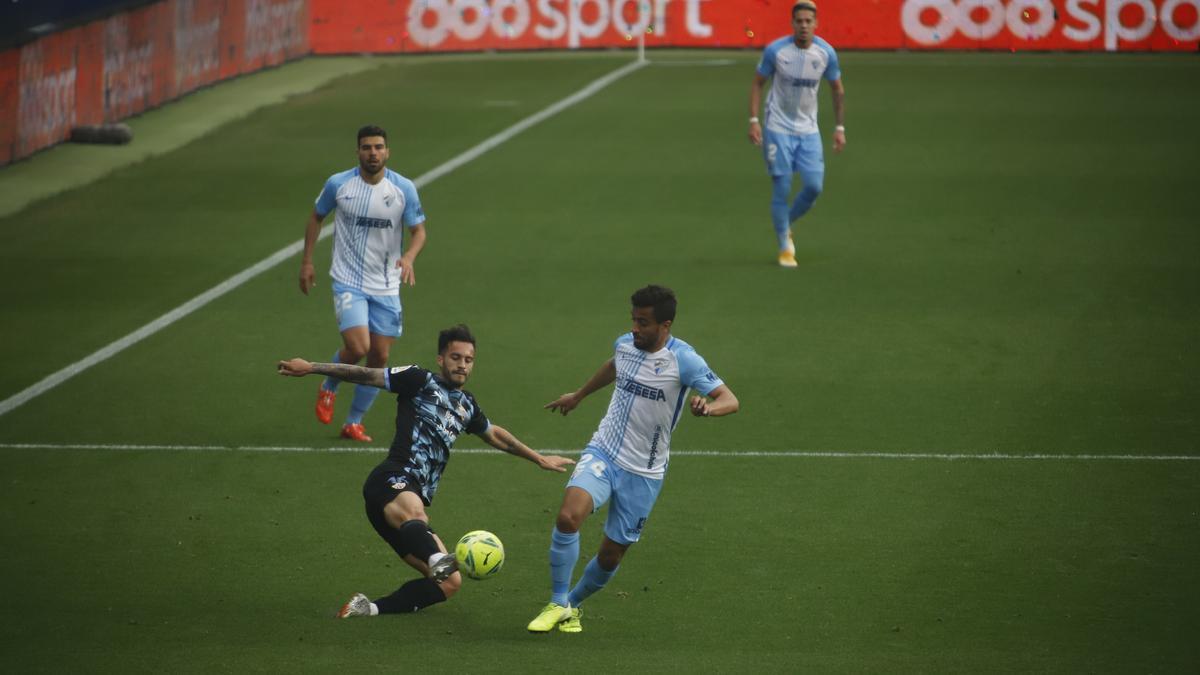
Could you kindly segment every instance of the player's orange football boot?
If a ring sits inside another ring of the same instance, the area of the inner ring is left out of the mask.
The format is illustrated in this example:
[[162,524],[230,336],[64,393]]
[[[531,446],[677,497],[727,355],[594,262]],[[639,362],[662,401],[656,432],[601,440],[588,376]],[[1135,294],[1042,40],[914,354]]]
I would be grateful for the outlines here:
[[366,434],[364,427],[361,423],[348,423],[343,426],[341,433],[341,437],[347,439],[365,442],[370,442],[374,439]]
[[318,390],[318,395],[315,410],[317,419],[323,424],[330,424],[332,420],[334,411],[334,404],[336,397],[336,392],[326,389],[321,385]]

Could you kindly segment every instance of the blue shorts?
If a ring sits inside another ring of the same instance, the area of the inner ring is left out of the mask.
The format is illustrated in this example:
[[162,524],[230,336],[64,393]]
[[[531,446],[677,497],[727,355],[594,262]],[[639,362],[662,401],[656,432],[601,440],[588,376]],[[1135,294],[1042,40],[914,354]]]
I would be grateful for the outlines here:
[[390,337],[399,337],[402,332],[402,312],[398,294],[385,296],[369,295],[360,290],[333,281],[333,303],[340,333],[354,327],[367,325],[370,333]]
[[823,178],[824,168],[822,140],[819,132],[801,136],[771,131],[764,128],[763,149],[768,173],[772,176],[782,176],[796,173],[807,175],[820,174]]
[[626,545],[637,542],[663,484],[663,480],[649,478],[626,471],[613,462],[601,451],[589,446],[584,451],[567,486],[580,488],[589,493],[593,502],[593,513],[612,498],[604,529],[606,537],[619,544]]

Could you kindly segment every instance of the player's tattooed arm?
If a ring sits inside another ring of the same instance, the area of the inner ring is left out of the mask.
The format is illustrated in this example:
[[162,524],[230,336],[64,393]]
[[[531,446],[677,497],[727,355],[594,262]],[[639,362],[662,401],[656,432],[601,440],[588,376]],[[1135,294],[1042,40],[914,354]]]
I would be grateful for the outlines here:
[[279,374],[287,376],[300,377],[310,374],[330,376],[348,382],[386,388],[386,370],[381,368],[370,368],[347,364],[315,363],[298,358],[278,362],[277,367]]

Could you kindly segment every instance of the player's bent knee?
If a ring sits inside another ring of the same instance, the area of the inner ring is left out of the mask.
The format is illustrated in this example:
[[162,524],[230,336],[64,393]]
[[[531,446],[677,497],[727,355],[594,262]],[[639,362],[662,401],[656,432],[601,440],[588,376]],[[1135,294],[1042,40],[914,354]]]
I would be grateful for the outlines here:
[[348,344],[341,349],[340,362],[347,364],[356,364],[362,360],[367,353],[365,346],[360,349],[355,346]]
[[578,532],[586,515],[576,513],[565,508],[560,510],[556,519],[556,527],[561,533],[568,534]]
[[385,504],[383,508],[383,512],[388,524],[395,528],[399,529],[406,521],[416,520],[428,523],[427,518],[423,510],[412,510],[406,507],[397,500]]

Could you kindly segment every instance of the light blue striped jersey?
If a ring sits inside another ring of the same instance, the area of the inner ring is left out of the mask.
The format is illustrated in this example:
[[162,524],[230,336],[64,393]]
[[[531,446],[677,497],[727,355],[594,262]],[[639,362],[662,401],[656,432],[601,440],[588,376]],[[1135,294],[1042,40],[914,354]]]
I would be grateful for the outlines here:
[[830,44],[821,38],[814,36],[812,43],[806,50],[796,46],[793,36],[785,36],[770,43],[765,49],[757,69],[758,74],[772,79],[765,107],[765,129],[795,135],[806,135],[818,132],[817,117],[817,94],[821,78],[832,82],[840,79],[840,69],[836,53]]
[[402,253],[403,233],[399,226],[415,227],[424,222],[425,218],[415,186],[412,181],[389,169],[385,170],[385,178],[374,185],[362,180],[358,167],[330,176],[316,201],[314,211],[322,218],[336,209],[334,235],[333,259],[330,274],[333,280],[372,295],[397,294],[399,286],[399,271],[396,265]]
[[687,395],[690,388],[706,395],[723,383],[694,349],[684,341],[671,337],[663,349],[652,353],[634,347],[632,333],[627,333],[616,340],[614,345],[615,387],[606,413],[588,447],[600,451],[623,468],[633,473],[653,478],[662,478],[668,463],[671,434],[687,404]]

